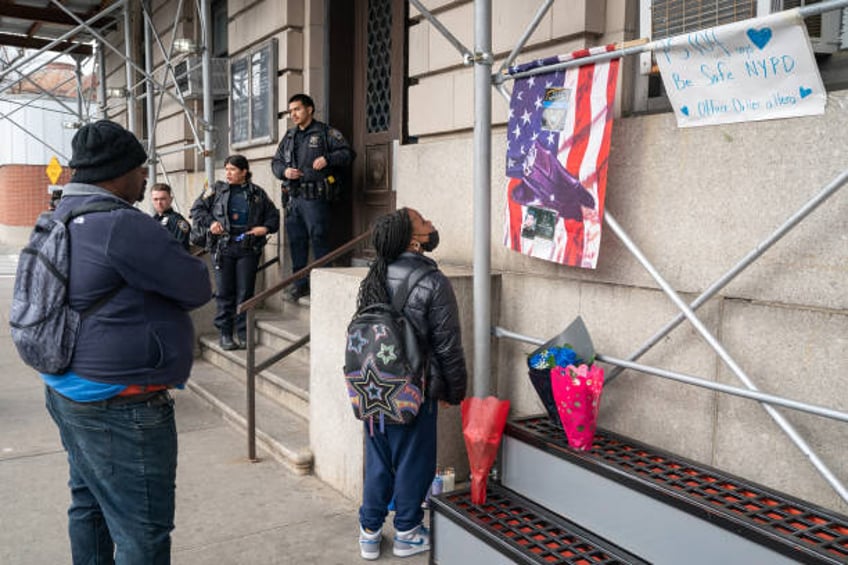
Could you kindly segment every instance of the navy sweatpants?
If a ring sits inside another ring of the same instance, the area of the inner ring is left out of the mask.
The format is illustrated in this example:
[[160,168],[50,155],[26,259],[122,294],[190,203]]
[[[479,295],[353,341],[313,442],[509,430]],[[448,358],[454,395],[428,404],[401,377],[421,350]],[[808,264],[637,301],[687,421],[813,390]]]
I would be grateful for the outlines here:
[[365,423],[366,444],[363,501],[360,510],[360,522],[362,527],[372,531],[380,530],[388,512],[387,507],[394,496],[396,510],[394,524],[396,531],[407,531],[421,524],[424,514],[421,505],[435,476],[436,464],[437,427],[438,403],[433,400],[427,400],[422,406],[415,420],[410,425],[386,425],[381,433],[375,421],[374,434],[370,435],[369,423]]

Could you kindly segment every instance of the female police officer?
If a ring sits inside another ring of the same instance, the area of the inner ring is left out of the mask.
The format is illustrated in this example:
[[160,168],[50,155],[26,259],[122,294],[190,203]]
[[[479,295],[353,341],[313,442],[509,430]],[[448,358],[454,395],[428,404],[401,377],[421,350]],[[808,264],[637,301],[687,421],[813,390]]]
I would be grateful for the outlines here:
[[[215,269],[217,312],[214,322],[220,333],[220,346],[227,350],[246,347],[246,314],[235,316],[237,305],[253,296],[258,262],[268,234],[277,232],[280,224],[279,211],[263,189],[250,181],[252,175],[248,161],[244,156],[236,154],[228,157],[225,162],[226,182],[219,181],[215,183],[211,192],[198,198],[191,209],[191,217],[196,224],[207,231],[207,248],[212,254]],[[237,342],[232,337],[235,329]]]

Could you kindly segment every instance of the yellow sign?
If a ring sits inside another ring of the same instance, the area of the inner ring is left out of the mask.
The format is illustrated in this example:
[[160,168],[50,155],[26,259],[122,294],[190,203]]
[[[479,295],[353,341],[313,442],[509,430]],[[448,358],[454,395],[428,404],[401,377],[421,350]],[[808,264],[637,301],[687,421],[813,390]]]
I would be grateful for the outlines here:
[[50,161],[46,169],[46,173],[48,177],[52,184],[56,184],[58,180],[62,173],[63,169],[58,160],[56,156],[53,156]]

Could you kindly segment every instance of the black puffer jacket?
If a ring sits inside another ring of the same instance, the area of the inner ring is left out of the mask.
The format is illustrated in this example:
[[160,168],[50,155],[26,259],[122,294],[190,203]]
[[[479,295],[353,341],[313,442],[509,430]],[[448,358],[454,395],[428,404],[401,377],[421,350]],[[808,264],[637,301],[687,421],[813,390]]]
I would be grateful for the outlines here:
[[[424,276],[411,291],[403,312],[416,328],[420,337],[425,338],[430,352],[430,369],[427,397],[457,405],[465,398],[467,383],[467,372],[462,344],[459,315],[455,294],[447,276],[437,270]],[[422,265],[429,264],[437,268],[436,263],[431,259],[415,253],[405,252],[389,266],[387,279],[389,293],[391,297],[410,273]]]

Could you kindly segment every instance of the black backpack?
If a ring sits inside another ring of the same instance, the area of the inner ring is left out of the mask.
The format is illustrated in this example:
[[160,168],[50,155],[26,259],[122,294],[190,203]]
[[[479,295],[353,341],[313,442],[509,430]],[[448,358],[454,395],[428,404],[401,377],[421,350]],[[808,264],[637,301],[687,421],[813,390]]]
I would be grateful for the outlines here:
[[401,285],[392,300],[392,304],[380,303],[364,307],[354,315],[347,329],[347,341],[344,370],[349,396],[355,416],[361,420],[370,421],[372,432],[375,416],[382,430],[385,423],[396,424],[407,424],[414,420],[422,403],[426,389],[426,377],[429,364],[426,346],[419,338],[412,323],[402,313],[410,292],[425,275],[436,270],[434,266],[426,265],[414,270]]
[[70,365],[82,320],[98,309],[117,294],[123,285],[116,287],[83,312],[78,312],[70,308],[68,297],[68,286],[70,270],[70,241],[68,223],[75,218],[88,213],[109,211],[130,206],[111,200],[104,200],[80,207],[58,217],[53,213],[43,213],[37,220],[27,247],[22,250],[19,259],[9,320],[12,338],[23,361],[41,373],[64,374]]

